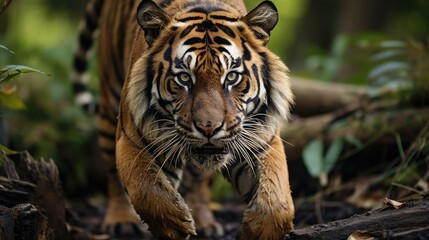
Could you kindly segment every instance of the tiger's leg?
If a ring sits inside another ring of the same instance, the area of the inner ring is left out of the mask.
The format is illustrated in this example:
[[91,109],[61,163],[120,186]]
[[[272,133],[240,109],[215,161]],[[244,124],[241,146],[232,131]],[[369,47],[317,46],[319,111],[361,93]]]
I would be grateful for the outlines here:
[[107,168],[107,182],[108,180],[107,188],[107,208],[103,223],[103,229],[112,236],[133,235],[137,236],[142,235],[143,231],[142,225],[138,216],[135,212],[120,182],[115,163],[115,141],[116,121],[116,117],[113,117],[113,114],[109,114],[109,111],[105,111],[102,103],[100,108],[99,131],[99,143],[101,152],[101,156]]
[[148,224],[150,233],[161,239],[187,239],[191,235],[196,235],[195,231],[194,222],[189,209],[182,197],[172,184],[170,180],[166,175],[153,160],[152,156],[131,142],[127,135],[123,134],[118,137],[116,146],[117,166],[118,172],[126,190],[136,211],[140,216],[144,222]]
[[265,156],[261,158],[259,164],[252,170],[250,166],[244,161],[237,162],[230,166],[228,170],[224,170],[223,174],[230,180],[232,184],[244,198],[248,206],[244,213],[241,229],[237,235],[237,239],[261,239],[268,240],[283,239],[286,233],[293,229],[294,207],[291,195],[287,165],[283,145],[279,136],[276,136],[270,145]]
[[210,189],[209,185],[213,176],[213,172],[203,172],[193,166],[188,164],[185,169],[183,176],[182,182],[179,189],[182,196],[184,197],[185,201],[189,206],[192,212],[196,227],[198,236],[202,236],[211,238],[218,239],[224,235],[224,232],[222,227],[215,219],[212,211],[209,206],[210,200]]

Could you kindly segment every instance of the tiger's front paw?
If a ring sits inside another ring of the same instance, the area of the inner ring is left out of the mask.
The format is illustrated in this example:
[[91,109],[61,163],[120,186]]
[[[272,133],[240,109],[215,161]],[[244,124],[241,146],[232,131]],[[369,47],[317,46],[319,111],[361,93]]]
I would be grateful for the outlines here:
[[270,240],[283,239],[287,233],[293,229],[293,222],[294,212],[293,208],[288,207],[286,204],[282,204],[275,206],[274,205],[269,207],[256,204],[246,210],[244,216],[241,228],[237,235],[237,239],[244,240],[259,239]]
[[150,232],[157,237],[161,239],[188,239],[192,235],[196,235],[195,224],[190,211],[188,207],[182,199],[176,199],[175,201],[167,200],[164,198],[158,198],[157,201],[153,201],[150,208],[146,208],[144,212],[139,212],[142,217],[142,220],[148,224]]
[[149,226],[149,231],[157,237],[161,239],[188,239],[192,235],[196,235],[194,221],[190,214],[189,210],[185,211],[176,211],[171,209],[167,209],[157,216],[145,217],[144,220]]

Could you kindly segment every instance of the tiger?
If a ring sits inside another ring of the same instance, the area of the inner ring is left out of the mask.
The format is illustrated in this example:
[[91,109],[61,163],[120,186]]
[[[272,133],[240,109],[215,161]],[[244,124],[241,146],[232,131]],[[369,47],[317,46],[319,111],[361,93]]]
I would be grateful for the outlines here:
[[[229,182],[246,205],[236,239],[281,239],[293,229],[294,206],[290,187],[286,156],[279,128],[288,120],[294,99],[290,86],[289,70],[279,57],[267,48],[271,31],[278,22],[278,11],[272,2],[264,1],[248,13],[242,0],[124,0],[120,1],[104,0],[93,0],[88,3],[73,63],[74,67],[73,88],[76,95],[76,102],[88,111],[96,111],[99,116],[99,143],[101,155],[108,170],[108,202],[104,223],[107,232],[114,234],[119,230],[140,228],[140,223],[145,223],[153,236],[160,239],[187,239],[197,235],[220,239],[224,233],[209,207],[210,198],[209,183],[213,172],[219,171]],[[88,53],[95,40],[94,32],[98,32],[98,67],[100,82],[100,98],[97,106],[87,87]]]

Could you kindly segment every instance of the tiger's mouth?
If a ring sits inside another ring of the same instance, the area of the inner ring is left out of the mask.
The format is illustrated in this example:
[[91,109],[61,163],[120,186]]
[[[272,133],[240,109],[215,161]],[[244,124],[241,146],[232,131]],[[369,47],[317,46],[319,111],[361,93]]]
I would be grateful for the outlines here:
[[211,144],[207,144],[202,146],[193,148],[192,150],[194,154],[204,155],[219,154],[227,154],[228,152],[226,149],[226,148],[219,147]]

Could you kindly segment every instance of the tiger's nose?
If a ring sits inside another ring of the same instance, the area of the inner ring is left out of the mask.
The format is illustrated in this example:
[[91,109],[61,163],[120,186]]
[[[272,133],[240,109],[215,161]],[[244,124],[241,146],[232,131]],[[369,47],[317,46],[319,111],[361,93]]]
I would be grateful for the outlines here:
[[202,134],[206,137],[209,138],[213,136],[222,129],[223,123],[223,122],[216,123],[209,121],[205,122],[194,122],[195,128]]

